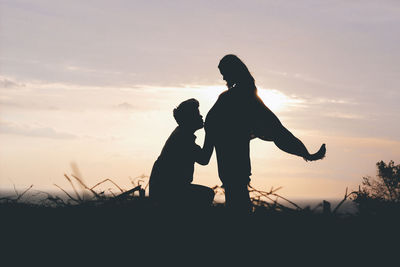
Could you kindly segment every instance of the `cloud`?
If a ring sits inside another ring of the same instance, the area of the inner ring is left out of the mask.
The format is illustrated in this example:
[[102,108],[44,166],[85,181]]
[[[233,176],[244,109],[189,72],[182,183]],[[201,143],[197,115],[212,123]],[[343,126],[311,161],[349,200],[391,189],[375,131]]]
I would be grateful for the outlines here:
[[360,115],[350,113],[334,112],[330,112],[330,113],[323,114],[328,117],[344,119],[363,119],[366,118]]
[[4,101],[0,99],[0,108],[22,109],[31,110],[39,110],[54,111],[59,110],[61,109],[53,105],[40,104],[29,102],[22,102],[8,101],[10,100]]
[[11,88],[15,88],[24,87],[25,85],[26,84],[19,83],[12,79],[4,77],[5,76],[0,76],[0,88],[10,89]]
[[336,104],[353,105],[357,105],[358,103],[354,101],[348,99],[344,99],[328,98],[318,98],[314,100],[315,103],[322,104]]
[[351,84],[341,83],[337,81],[328,80],[315,77],[309,74],[303,73],[291,73],[283,71],[273,70],[267,70],[267,73],[273,75],[282,77],[286,79],[292,79],[295,81],[300,81],[309,84],[317,85],[326,87],[330,88],[341,89],[356,89],[360,88],[360,86]]
[[87,68],[79,66],[71,65],[69,65],[65,67],[66,70],[71,72],[86,73],[98,74],[105,75],[122,75],[135,76],[135,74],[133,73],[126,73],[119,71],[115,71],[99,69],[91,68]]
[[7,101],[0,100],[0,107],[7,108],[24,108],[24,106],[18,103]]
[[27,136],[32,137],[36,137],[56,139],[73,139],[77,138],[77,136],[69,133],[58,131],[50,127],[35,127],[24,125],[20,125],[12,122],[6,121],[0,121],[0,134],[9,134]]
[[120,110],[133,110],[134,108],[135,107],[127,102],[124,102],[119,104],[113,107]]

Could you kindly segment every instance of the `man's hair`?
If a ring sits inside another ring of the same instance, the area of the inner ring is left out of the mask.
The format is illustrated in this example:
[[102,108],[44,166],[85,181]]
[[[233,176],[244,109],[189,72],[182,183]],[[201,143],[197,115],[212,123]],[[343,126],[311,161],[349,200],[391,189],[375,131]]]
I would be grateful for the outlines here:
[[188,119],[192,119],[192,115],[194,110],[195,110],[199,107],[199,103],[196,99],[192,98],[182,102],[180,105],[173,110],[173,115],[178,125],[182,125],[188,122]]

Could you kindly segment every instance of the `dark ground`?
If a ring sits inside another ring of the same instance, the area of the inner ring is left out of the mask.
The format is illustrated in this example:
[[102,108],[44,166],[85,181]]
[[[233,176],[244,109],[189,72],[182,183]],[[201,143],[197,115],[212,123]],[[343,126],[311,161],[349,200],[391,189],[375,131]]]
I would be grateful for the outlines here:
[[40,262],[52,259],[57,263],[70,261],[74,264],[80,266],[80,259],[89,260],[93,266],[99,259],[101,263],[122,261],[131,265],[143,261],[148,264],[153,263],[163,266],[170,262],[176,263],[181,261],[188,266],[195,264],[208,265],[212,263],[226,265],[230,262],[242,262],[248,264],[253,260],[268,265],[272,262],[316,262],[324,265],[331,263],[341,264],[353,259],[360,264],[365,260],[370,263],[375,258],[390,262],[392,258],[396,258],[399,252],[399,232],[400,220],[398,214],[389,214],[377,216],[344,215],[326,215],[303,211],[281,212],[260,209],[249,215],[239,215],[228,212],[221,204],[207,209],[195,209],[181,205],[167,209],[155,208],[146,198],[124,203],[109,203],[102,205],[79,205],[53,208],[41,206],[31,206],[27,204],[9,203],[0,205],[2,258],[11,257],[14,262],[36,260]]

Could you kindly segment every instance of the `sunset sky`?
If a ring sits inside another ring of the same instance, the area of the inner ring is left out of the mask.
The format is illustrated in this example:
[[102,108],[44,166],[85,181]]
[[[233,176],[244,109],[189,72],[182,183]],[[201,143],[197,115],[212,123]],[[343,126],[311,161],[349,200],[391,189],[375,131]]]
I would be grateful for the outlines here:
[[[256,140],[251,141],[252,185],[262,190],[283,186],[279,194],[294,198],[342,198],[346,188],[356,189],[363,176],[376,174],[375,163],[379,160],[400,162],[400,1],[263,1],[259,0],[235,1],[127,1],[118,0],[108,1],[0,0],[0,189],[21,188],[34,184],[35,189],[55,190],[54,183],[68,187],[63,175],[72,173],[71,162],[76,164],[87,184],[92,185],[108,177],[126,188],[131,188],[130,179],[143,174],[149,175],[154,161],[158,156],[165,141],[176,125],[171,110],[188,97],[198,99],[203,117],[226,87],[217,67],[219,60],[227,53],[236,54],[245,62],[255,79],[261,97],[287,128],[305,143],[311,152],[316,152],[322,143],[327,144],[327,156],[323,161],[309,162],[281,151],[272,143]],[[220,185],[214,153],[209,166],[196,165],[193,182],[210,186]],[[204,132],[199,129],[197,143],[202,146]]]

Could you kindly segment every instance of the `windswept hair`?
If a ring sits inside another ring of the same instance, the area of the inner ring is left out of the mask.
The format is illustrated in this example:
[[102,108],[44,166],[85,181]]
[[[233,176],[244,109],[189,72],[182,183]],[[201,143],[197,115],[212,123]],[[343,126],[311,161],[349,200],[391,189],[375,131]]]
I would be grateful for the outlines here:
[[256,93],[255,81],[253,77],[249,71],[247,67],[237,56],[232,54],[228,54],[223,57],[220,61],[218,67],[222,72],[228,74],[227,86],[230,88],[234,85],[240,85],[244,87],[251,92]]
[[189,121],[187,120],[191,120],[192,118],[193,111],[199,108],[199,101],[193,98],[191,98],[179,104],[180,105],[173,110],[173,115],[178,125],[183,125]]

